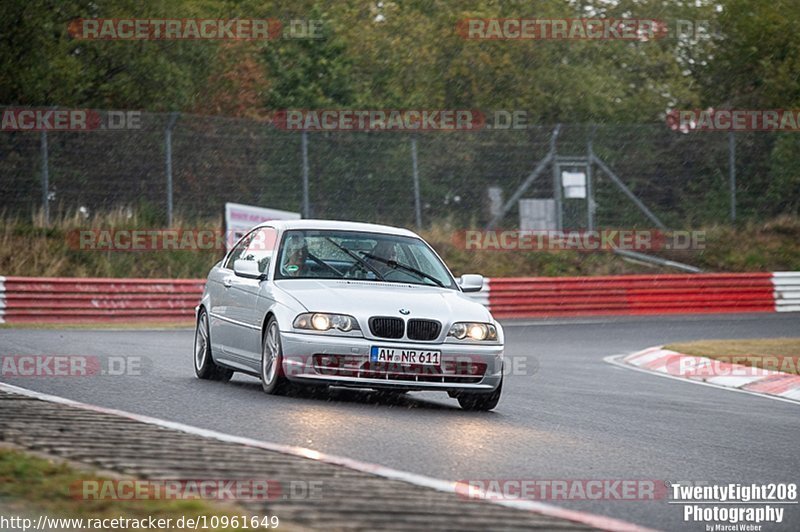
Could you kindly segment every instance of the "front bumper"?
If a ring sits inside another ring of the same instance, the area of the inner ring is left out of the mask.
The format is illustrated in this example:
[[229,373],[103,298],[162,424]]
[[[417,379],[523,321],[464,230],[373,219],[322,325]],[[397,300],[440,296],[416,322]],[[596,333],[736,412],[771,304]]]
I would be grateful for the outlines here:
[[[449,343],[426,343],[297,333],[293,332],[281,332],[284,374],[291,381],[363,388],[390,389],[491,392],[501,383],[503,369],[503,345],[493,344],[488,345]],[[372,346],[379,346],[441,351],[441,367],[385,365],[370,363],[370,351]],[[327,365],[320,361],[335,361]]]

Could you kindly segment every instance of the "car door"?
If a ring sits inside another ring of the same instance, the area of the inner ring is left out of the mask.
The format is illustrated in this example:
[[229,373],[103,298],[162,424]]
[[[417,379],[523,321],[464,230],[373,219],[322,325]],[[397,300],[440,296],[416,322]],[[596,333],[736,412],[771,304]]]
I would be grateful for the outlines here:
[[210,305],[209,309],[212,346],[222,362],[235,364],[237,360],[231,360],[229,356],[235,350],[233,342],[238,331],[230,316],[231,306],[230,288],[234,280],[233,263],[244,254],[248,245],[254,236],[256,230],[252,230],[239,240],[221,263],[210,272],[208,282]]
[[[262,297],[268,289],[264,280],[243,277],[233,274],[230,278],[226,296],[227,306],[226,313],[231,334],[228,347],[229,354],[237,358],[239,362],[255,369],[259,368],[261,353],[261,328],[263,319],[269,307],[271,299]],[[236,260],[251,261],[258,263],[258,272],[268,275],[273,258],[277,237],[277,230],[271,227],[261,227],[253,232],[244,249],[230,264],[232,272]]]
[[223,283],[229,276],[230,272],[224,268],[225,260],[224,258],[210,270],[207,280],[206,286],[206,290],[208,297],[207,301],[209,321],[211,346],[216,355],[223,352],[226,343],[225,336],[224,319],[226,290]]

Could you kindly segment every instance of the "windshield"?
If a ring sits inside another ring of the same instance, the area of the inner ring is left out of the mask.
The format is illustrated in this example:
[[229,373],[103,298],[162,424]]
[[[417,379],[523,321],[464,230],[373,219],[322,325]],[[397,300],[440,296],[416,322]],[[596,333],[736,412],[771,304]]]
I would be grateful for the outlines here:
[[314,278],[319,279],[354,279],[426,285],[457,289],[454,280],[444,265],[427,244],[419,238],[375,233],[321,230],[292,230],[286,232],[281,244],[276,279]]

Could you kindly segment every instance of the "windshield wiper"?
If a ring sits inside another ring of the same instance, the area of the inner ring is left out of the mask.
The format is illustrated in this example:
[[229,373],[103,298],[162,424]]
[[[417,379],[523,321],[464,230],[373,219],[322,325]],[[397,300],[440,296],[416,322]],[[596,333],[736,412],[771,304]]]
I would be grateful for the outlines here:
[[314,255],[309,250],[308,256],[311,260],[320,265],[332,271],[342,277],[344,277],[344,273],[341,272],[336,268],[330,264]]
[[379,278],[377,279],[384,281],[384,277],[373,267],[368,263],[356,254],[344,247],[338,244],[332,239],[329,237],[325,237],[329,242],[352,258],[368,269],[374,274]]
[[398,268],[412,273],[432,281],[440,287],[444,287],[444,284],[437,278],[427,273],[413,267],[398,262],[394,260],[383,258],[364,251],[359,250],[365,257],[376,260],[396,269]]

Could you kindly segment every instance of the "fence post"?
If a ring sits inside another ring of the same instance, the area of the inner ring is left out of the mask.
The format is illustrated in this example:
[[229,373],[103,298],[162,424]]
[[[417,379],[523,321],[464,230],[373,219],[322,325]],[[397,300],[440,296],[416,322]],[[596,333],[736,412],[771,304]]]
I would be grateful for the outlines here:
[[729,178],[730,200],[730,219],[732,223],[736,221],[736,169],[735,165],[736,153],[736,148],[734,132],[730,131],[728,135],[729,147]]
[[310,218],[309,178],[308,146],[307,131],[302,131],[301,136],[302,164],[302,187],[303,191],[302,210],[303,218],[307,219]]
[[422,226],[421,211],[420,186],[418,168],[417,145],[417,140],[415,135],[412,135],[411,141],[412,170],[414,195],[415,217],[416,228],[419,230]]
[[593,163],[593,142],[596,130],[596,126],[592,126],[587,145],[587,159],[588,159],[586,180],[587,184],[587,223],[589,231],[593,231],[595,226],[594,213],[594,202],[593,179],[592,171]]
[[49,168],[47,131],[43,130],[40,135],[40,148],[42,168],[41,170],[42,192],[42,202],[44,222],[45,226],[49,226],[50,217],[49,200]]
[[[552,168],[552,175],[554,191],[554,196],[556,208],[556,229],[560,232],[563,228],[563,217],[562,182],[560,172],[560,168],[557,162],[557,137],[554,135],[551,140],[551,151],[554,160]],[[556,128],[560,130],[561,124],[557,124]]]
[[169,116],[165,131],[165,161],[166,169],[167,191],[167,226],[172,228],[173,220],[173,179],[172,156],[172,132],[179,113],[171,112]]

